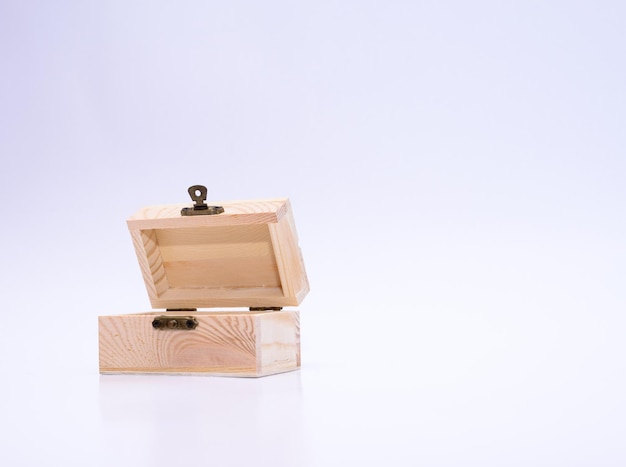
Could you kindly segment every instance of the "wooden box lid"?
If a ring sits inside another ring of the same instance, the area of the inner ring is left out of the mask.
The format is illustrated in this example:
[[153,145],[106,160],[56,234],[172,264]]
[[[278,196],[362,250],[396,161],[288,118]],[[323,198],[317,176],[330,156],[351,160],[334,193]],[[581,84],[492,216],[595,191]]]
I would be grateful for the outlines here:
[[150,300],[153,308],[252,307],[280,307],[300,304],[309,290],[308,282],[299,246],[289,199],[272,199],[249,201],[223,202],[224,212],[219,214],[182,216],[181,209],[190,205],[163,205],[147,207],[139,210],[127,221]]

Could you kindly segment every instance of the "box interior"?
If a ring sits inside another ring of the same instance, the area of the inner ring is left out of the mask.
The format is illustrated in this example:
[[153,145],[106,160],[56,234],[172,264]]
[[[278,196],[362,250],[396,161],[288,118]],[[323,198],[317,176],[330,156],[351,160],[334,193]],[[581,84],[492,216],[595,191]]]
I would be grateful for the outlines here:
[[268,224],[253,225],[196,227],[169,229],[151,229],[142,231],[143,245],[148,258],[159,296],[167,292],[172,293],[186,291],[194,295],[200,293],[218,297],[229,290],[236,294],[251,288],[256,294],[283,296],[281,281]]

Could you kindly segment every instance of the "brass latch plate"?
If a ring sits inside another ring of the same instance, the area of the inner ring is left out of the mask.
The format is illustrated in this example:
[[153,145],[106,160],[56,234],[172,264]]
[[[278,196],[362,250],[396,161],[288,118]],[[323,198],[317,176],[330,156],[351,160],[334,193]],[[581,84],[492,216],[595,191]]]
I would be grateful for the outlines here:
[[169,330],[193,330],[198,326],[198,322],[195,317],[191,316],[157,316],[152,322],[152,326],[154,329]]

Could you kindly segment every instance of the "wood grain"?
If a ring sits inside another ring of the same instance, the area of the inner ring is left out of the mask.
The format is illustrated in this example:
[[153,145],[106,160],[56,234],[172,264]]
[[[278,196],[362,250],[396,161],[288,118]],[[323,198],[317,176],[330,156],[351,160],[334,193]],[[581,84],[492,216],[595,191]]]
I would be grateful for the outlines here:
[[267,315],[260,321],[261,347],[260,358],[261,362],[261,371],[265,374],[272,374],[284,371],[289,371],[293,366],[300,367],[300,334],[299,313],[276,312]]
[[165,229],[153,230],[156,234],[163,264],[170,286],[181,288],[194,288],[201,287],[212,288],[271,287],[280,287],[280,280],[277,269],[275,257],[267,225],[220,226],[186,229]]
[[289,214],[283,217],[278,223],[269,225],[273,246],[282,286],[285,296],[294,297],[297,304],[301,302],[309,291],[309,285],[303,260],[300,249],[298,245],[298,238],[294,220],[292,215],[289,201],[287,201],[287,211]]
[[99,353],[101,373],[170,373],[245,376],[262,376],[297,369],[300,365],[299,314],[296,310],[275,312],[198,312],[190,313],[168,311],[168,315],[194,316],[199,323],[195,330],[159,330],[152,327],[152,320],[162,313],[150,313],[99,317]]
[[245,306],[297,306],[304,298],[309,289],[298,241],[289,199],[223,203],[226,212],[218,215],[185,217],[180,215],[181,205],[167,205],[144,208],[129,219],[128,224],[150,300],[154,308]]
[[145,207],[139,210],[128,219],[127,224],[131,230],[148,229],[179,228],[212,225],[238,225],[265,224],[278,222],[286,214],[288,199],[271,199],[269,200],[229,201],[206,202],[207,204],[223,206],[225,210],[223,214],[207,216],[194,216],[184,217],[179,213],[183,207],[190,207],[192,203],[184,204],[161,205]]

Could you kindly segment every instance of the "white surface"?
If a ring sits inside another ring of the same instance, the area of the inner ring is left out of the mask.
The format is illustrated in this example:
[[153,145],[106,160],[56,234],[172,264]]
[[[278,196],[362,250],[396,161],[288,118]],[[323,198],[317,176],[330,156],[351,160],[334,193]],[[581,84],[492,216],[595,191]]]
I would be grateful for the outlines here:
[[[3,319],[0,347],[0,465],[227,465],[622,466],[626,464],[625,292],[626,265],[625,174],[625,12],[622,2],[120,2],[2,2],[0,6],[0,190],[4,211],[0,234]],[[148,303],[124,219],[142,205],[185,202],[187,186],[203,182],[216,200],[289,196],[292,200],[312,290],[302,306],[303,370],[258,380],[192,377],[100,377],[97,372],[97,315],[147,311]]]

